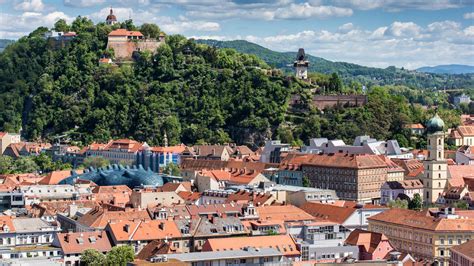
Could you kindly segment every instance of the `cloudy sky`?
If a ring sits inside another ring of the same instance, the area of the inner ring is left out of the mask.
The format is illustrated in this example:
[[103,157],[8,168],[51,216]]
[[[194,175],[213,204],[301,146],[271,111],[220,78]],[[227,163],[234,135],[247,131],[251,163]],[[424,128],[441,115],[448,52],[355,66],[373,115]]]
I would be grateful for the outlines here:
[[39,26],[52,26],[57,19],[64,18],[69,21],[80,15],[89,17],[97,23],[104,20],[112,6],[119,20],[131,18],[138,24],[149,22],[157,23],[168,34],[178,33],[189,37],[218,39],[222,40],[243,39],[254,42],[277,51],[294,51],[303,46],[308,53],[331,60],[351,62],[369,66],[384,67],[392,65],[412,69],[422,66],[429,66],[443,64],[474,64],[474,0],[258,0],[254,1],[250,0],[0,0],[0,38],[17,39]]

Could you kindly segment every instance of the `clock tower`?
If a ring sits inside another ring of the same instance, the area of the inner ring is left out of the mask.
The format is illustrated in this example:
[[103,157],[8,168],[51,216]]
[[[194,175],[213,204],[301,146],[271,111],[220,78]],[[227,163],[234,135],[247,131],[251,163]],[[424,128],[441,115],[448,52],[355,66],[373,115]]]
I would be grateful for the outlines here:
[[428,156],[424,162],[424,175],[423,179],[424,193],[424,197],[425,203],[436,203],[441,196],[448,185],[447,162],[444,156],[444,140],[445,136],[444,127],[444,122],[437,114],[427,122],[427,140]]
[[303,48],[300,48],[298,51],[296,58],[296,60],[294,62],[295,73],[296,77],[303,80],[307,80],[308,78],[307,74],[309,65],[309,61],[306,60],[306,57],[305,52]]

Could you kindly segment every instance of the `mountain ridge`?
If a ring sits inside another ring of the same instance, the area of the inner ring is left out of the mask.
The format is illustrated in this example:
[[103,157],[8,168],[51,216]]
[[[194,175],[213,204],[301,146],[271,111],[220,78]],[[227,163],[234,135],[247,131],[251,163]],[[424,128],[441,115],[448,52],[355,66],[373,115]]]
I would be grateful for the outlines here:
[[445,65],[427,66],[416,69],[417,71],[422,72],[428,73],[445,74],[465,74],[474,73],[474,66],[461,64],[447,64]]
[[[309,71],[330,74],[334,72],[339,74],[346,82],[357,81],[367,86],[374,85],[405,85],[410,87],[423,88],[474,88],[474,74],[466,74],[456,75],[418,72],[413,70],[408,70],[392,66],[385,68],[379,68],[364,66],[352,63],[331,61],[323,58],[314,56],[307,53],[306,55],[310,63]],[[293,71],[292,64],[296,56],[297,52],[277,52],[257,44],[243,40],[222,41],[206,39],[197,39],[196,42],[205,44],[219,48],[231,48],[243,53],[253,54],[256,55],[273,67],[281,69],[288,73]]]

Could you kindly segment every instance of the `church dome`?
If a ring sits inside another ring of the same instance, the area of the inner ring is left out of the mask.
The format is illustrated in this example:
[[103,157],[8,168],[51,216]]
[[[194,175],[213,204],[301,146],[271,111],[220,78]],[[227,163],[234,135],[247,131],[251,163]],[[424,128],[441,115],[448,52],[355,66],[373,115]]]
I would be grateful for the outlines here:
[[114,10],[110,9],[110,14],[107,16],[106,21],[117,21],[116,17],[113,13],[113,11]]
[[432,133],[442,131],[444,131],[444,125],[445,127],[444,121],[440,118],[438,114],[434,114],[436,115],[428,121],[427,128],[428,133]]

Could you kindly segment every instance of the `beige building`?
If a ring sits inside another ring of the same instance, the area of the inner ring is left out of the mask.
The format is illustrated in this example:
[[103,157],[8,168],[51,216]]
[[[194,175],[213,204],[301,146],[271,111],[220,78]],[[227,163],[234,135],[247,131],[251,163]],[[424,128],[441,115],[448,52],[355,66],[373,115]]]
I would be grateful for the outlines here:
[[447,208],[441,212],[432,213],[425,211],[421,212],[403,209],[394,208],[368,218],[370,231],[382,233],[388,237],[391,243],[398,251],[408,253],[419,259],[423,259],[432,262],[438,262],[439,266],[447,265],[450,257],[449,249],[454,246],[462,244],[470,240],[474,237],[474,219],[471,214],[467,214],[463,212],[458,215],[453,208]]
[[342,153],[332,154],[314,155],[306,162],[302,163],[302,167],[303,175],[309,178],[312,187],[335,190],[337,195],[340,199],[351,200],[366,203],[378,202],[381,196],[380,189],[382,185],[387,179],[387,165],[383,159],[376,155],[351,155]]
[[2,155],[7,147],[11,144],[18,143],[20,143],[20,135],[18,134],[13,134],[6,132],[0,132],[0,155]]
[[452,130],[451,131],[449,135],[449,141],[450,143],[456,145],[454,146],[470,145],[474,145],[474,125],[464,125]]
[[455,246],[451,248],[451,257],[450,262],[449,262],[451,266],[474,266],[474,241],[468,241],[463,244]]
[[130,202],[134,208],[147,208],[147,207],[160,205],[161,206],[172,206],[178,204],[183,204],[185,201],[174,191],[162,191],[159,189],[143,189],[139,190],[134,190],[130,197]]
[[422,181],[424,186],[424,197],[425,203],[436,203],[442,196],[448,185],[447,162],[444,156],[444,140],[445,136],[444,129],[444,121],[436,114],[428,123],[427,129],[428,135],[428,158],[423,162],[424,166],[424,173]]

